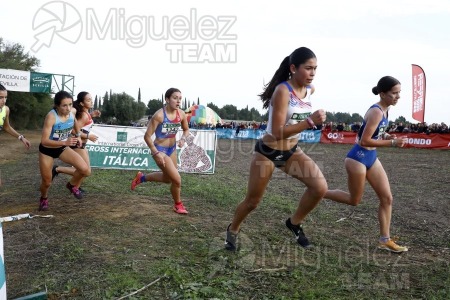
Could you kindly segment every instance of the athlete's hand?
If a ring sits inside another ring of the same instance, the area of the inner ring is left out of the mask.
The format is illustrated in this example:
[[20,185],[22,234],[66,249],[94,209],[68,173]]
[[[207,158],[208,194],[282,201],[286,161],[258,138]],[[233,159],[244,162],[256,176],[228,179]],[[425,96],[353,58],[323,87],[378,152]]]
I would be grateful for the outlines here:
[[93,142],[96,142],[98,138],[99,137],[94,134],[89,133],[89,138],[88,139]]
[[29,149],[31,146],[31,144],[24,136],[21,141],[22,141],[22,142],[26,148],[27,149]]
[[154,159],[158,166],[159,165],[163,165],[161,166],[165,167],[165,154],[161,152],[158,152],[157,154],[153,156]]
[[310,117],[314,123],[314,124],[318,125],[323,123],[326,119],[326,111],[322,109],[319,109],[310,115]]
[[101,116],[101,112],[99,110],[95,110],[91,113],[91,117],[100,117]]
[[395,146],[398,147],[404,147],[408,142],[408,138],[406,137],[401,137],[403,138],[399,138],[393,139],[394,143]]
[[66,142],[66,146],[76,146],[78,142],[78,138],[76,137],[71,137],[67,139]]

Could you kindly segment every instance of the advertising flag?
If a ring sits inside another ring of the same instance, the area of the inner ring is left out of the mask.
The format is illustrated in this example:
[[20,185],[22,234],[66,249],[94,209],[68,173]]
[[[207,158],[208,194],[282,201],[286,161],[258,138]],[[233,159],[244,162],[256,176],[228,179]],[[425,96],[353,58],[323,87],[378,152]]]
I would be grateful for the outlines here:
[[412,98],[412,118],[420,122],[424,123],[425,107],[426,83],[425,74],[423,70],[420,66],[413,64],[412,67],[412,89],[413,93]]

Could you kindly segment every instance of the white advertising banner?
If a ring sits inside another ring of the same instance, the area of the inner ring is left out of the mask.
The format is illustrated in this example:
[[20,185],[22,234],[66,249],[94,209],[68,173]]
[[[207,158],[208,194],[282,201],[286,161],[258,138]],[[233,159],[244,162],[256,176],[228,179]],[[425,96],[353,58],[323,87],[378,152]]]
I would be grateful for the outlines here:
[[[95,167],[105,169],[150,170],[155,171],[159,169],[152,157],[149,149],[144,140],[144,135],[146,131],[146,127],[113,126],[95,124],[90,131],[99,137],[96,143],[88,141],[86,148],[89,153],[91,167]],[[180,172],[191,173],[213,174],[215,169],[215,160],[217,140],[217,135],[215,130],[189,130],[190,134],[182,148],[178,148],[178,142],[184,131],[179,131],[176,136],[177,144],[177,157],[178,169]]]
[[0,69],[0,82],[6,89],[10,91],[29,92],[30,90],[30,71],[23,71],[8,69]]

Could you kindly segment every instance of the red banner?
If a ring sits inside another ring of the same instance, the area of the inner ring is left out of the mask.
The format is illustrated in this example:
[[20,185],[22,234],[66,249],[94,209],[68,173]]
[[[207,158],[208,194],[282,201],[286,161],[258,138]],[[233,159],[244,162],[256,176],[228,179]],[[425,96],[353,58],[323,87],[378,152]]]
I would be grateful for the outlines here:
[[397,138],[404,137],[408,137],[408,144],[404,147],[409,148],[414,148],[435,149],[445,149],[450,150],[450,134],[434,134],[400,133],[395,133]]
[[420,66],[412,64],[412,89],[413,93],[412,98],[412,118],[420,122],[424,122],[425,108],[426,85],[426,81],[425,74],[423,70]]
[[320,141],[321,143],[330,144],[334,143],[335,144],[354,144],[356,141],[356,133],[352,132],[344,131],[322,131],[321,133],[321,137]]
[[[450,150],[450,134],[429,134],[407,133],[394,133],[397,138],[404,137],[408,137],[408,143],[404,148],[411,148],[434,149],[445,149]],[[356,133],[352,132],[326,131],[322,131],[321,136],[320,143],[331,144],[354,144],[356,140]]]

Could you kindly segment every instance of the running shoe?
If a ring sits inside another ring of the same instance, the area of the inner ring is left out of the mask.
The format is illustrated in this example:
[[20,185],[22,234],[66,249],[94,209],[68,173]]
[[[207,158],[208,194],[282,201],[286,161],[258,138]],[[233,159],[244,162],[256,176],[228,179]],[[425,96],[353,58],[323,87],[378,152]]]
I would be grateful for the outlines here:
[[52,168],[52,182],[56,176],[58,176],[59,173],[58,173],[56,169],[57,169],[57,167],[55,164]]
[[237,238],[238,234],[232,233],[229,229],[231,225],[231,223],[230,223],[227,228],[225,244],[225,249],[231,251],[236,251],[237,249],[236,245],[237,243]]
[[142,172],[138,171],[135,177],[132,181],[131,186],[131,190],[135,190],[136,186],[140,184],[141,182],[141,178],[144,174]]
[[69,191],[73,194],[75,198],[80,199],[84,198],[83,197],[83,195],[78,187],[71,185],[69,181],[66,185],[67,189],[69,189]]
[[378,249],[385,250],[396,253],[407,252],[408,250],[408,248],[406,247],[397,245],[392,239],[389,239],[386,243],[379,241]]
[[44,198],[40,197],[39,209],[37,210],[42,211],[47,211],[49,208],[48,202],[48,198]]
[[174,211],[179,214],[188,214],[188,212],[184,206],[182,202],[178,202],[180,203],[175,204],[173,208]]
[[305,248],[311,247],[311,245],[308,240],[304,233],[302,228],[299,224],[297,225],[293,225],[291,222],[290,218],[289,217],[286,221],[286,227],[293,233],[298,244]]

